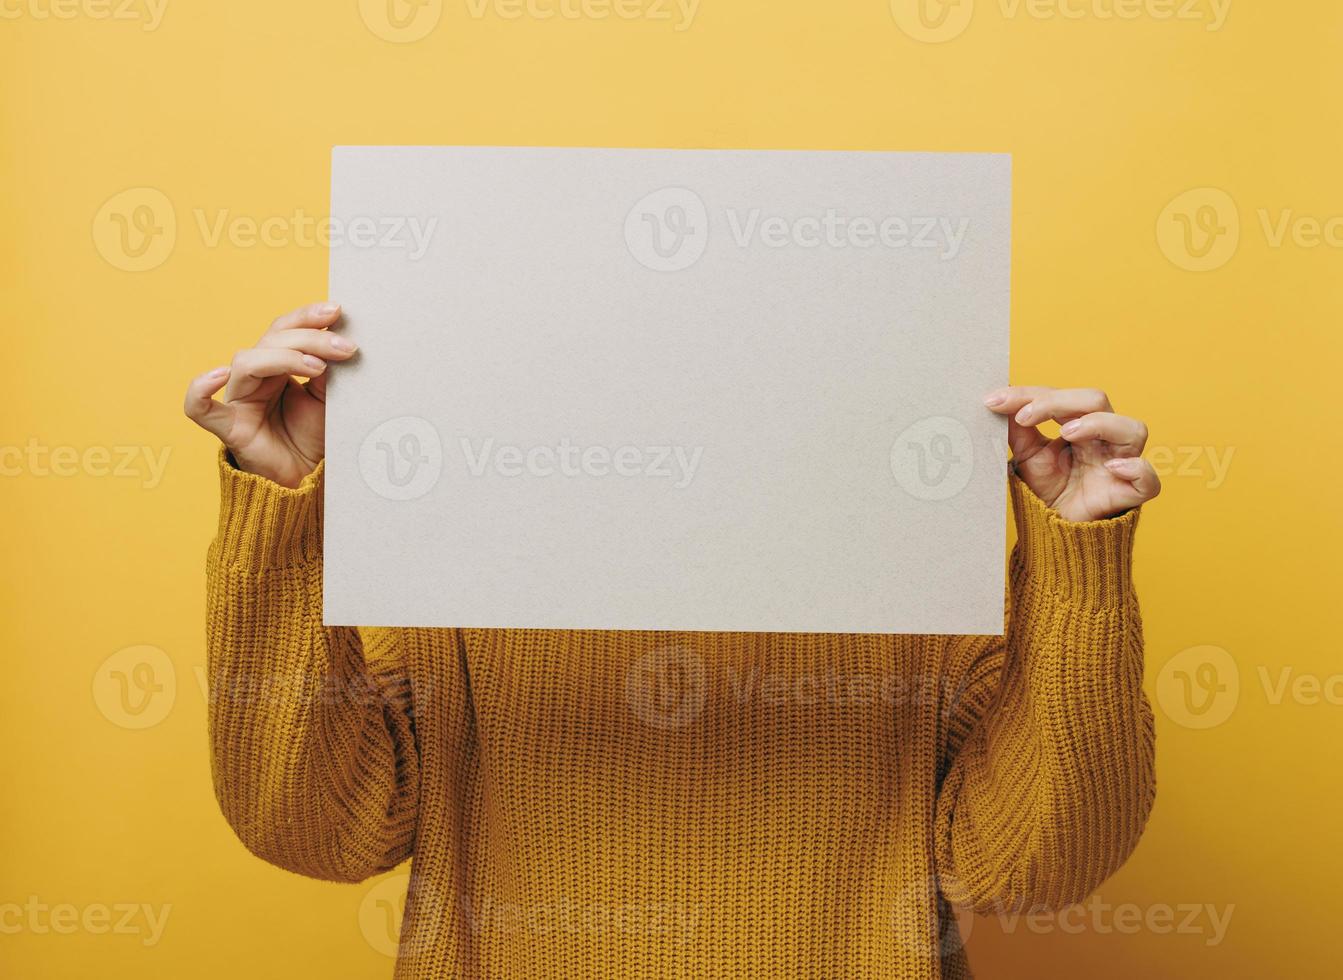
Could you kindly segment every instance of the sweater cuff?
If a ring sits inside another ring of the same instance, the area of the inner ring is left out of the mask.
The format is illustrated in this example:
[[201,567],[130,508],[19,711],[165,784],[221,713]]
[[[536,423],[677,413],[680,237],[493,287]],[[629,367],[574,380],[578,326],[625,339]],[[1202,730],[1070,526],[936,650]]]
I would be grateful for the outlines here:
[[1135,508],[1118,517],[1086,522],[1070,522],[1050,508],[1014,474],[1009,477],[1018,541],[1012,572],[1014,580],[1025,578],[1050,593],[1092,609],[1117,608],[1128,602],[1132,594],[1132,555],[1139,510]]
[[251,570],[290,567],[321,559],[324,461],[295,489],[287,488],[263,477],[239,470],[221,447],[218,459],[221,493],[218,532],[211,549],[215,560],[224,565]]

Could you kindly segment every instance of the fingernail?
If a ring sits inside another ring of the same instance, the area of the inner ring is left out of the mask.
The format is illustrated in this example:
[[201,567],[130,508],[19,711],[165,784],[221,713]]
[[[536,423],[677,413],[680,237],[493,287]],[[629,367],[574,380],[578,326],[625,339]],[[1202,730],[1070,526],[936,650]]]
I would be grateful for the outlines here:
[[1002,405],[1006,400],[1005,396],[1000,393],[991,393],[984,398],[984,404],[989,407],[996,407]]
[[1016,415],[1015,418],[1018,423],[1024,424],[1031,418],[1033,410],[1033,404],[1028,404],[1021,409]]
[[326,366],[324,361],[310,355],[305,355],[301,358],[304,366],[314,370],[321,370]]
[[1126,461],[1122,459],[1113,459],[1106,461],[1104,465],[1109,469],[1116,470],[1123,468]]
[[348,352],[353,352],[357,350],[357,345],[342,337],[335,335],[331,335],[330,341],[333,348],[339,351]]
[[206,377],[217,378],[228,374],[230,370],[230,366],[221,366],[210,371]]
[[340,305],[335,303],[328,303],[320,305],[317,312],[322,315],[331,315],[337,313],[340,309]]
[[1081,426],[1080,420],[1074,420],[1067,423],[1061,427],[1060,432],[1065,438],[1074,435],[1080,430]]

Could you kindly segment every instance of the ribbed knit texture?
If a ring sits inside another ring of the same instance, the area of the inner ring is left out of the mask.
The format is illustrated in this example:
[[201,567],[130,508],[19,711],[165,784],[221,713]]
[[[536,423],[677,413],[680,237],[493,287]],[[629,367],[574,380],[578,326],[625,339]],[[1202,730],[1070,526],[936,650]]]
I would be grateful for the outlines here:
[[1065,523],[1013,477],[1011,490],[1020,540],[1011,562],[1007,637],[974,637],[324,628],[321,623],[321,469],[293,491],[234,469],[221,457],[222,517],[208,560],[210,734],[215,787],[224,815],[249,850],[285,869],[329,880],[359,881],[414,857],[397,978],[961,978],[970,976],[948,900],[984,913],[1061,906],[1083,899],[1122,863],[1138,840],[1154,798],[1153,717],[1142,691],[1143,642],[1129,573],[1136,514],[1089,524]]

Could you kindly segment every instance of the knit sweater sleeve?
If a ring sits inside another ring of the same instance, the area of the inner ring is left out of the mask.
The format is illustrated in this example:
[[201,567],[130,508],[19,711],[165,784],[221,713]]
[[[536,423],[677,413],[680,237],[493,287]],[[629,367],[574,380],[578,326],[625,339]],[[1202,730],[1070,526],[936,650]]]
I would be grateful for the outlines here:
[[304,875],[336,881],[358,881],[398,864],[412,853],[420,770],[410,698],[394,630],[379,634],[378,669],[370,669],[358,630],[322,626],[322,468],[294,491],[234,468],[221,452],[220,473],[222,496],[218,533],[209,550],[207,569],[207,670],[209,685],[209,736],[215,793],[225,818],[248,849],[269,862]]
[[1137,844],[1155,798],[1154,724],[1143,688],[1143,642],[1141,621],[1130,575],[1137,511],[1110,520],[1070,524],[1048,508],[1014,476],[1011,491],[1019,541],[1011,559],[1007,626],[1004,638],[959,638],[949,642],[946,666],[950,683],[935,820],[936,861],[939,886],[949,900],[983,912],[1061,907],[1083,900],[1123,863]]

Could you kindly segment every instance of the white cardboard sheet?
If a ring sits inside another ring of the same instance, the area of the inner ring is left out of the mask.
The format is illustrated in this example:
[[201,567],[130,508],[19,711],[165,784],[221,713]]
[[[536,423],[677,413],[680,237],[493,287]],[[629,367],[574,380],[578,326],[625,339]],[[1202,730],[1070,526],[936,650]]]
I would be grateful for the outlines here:
[[1000,634],[1003,626],[1005,423],[982,406],[982,395],[1008,379],[1011,158],[989,154],[442,147],[340,147],[333,156],[330,297],[345,307],[342,331],[362,346],[357,359],[333,369],[329,383],[325,517],[325,620],[328,624],[589,629]]

